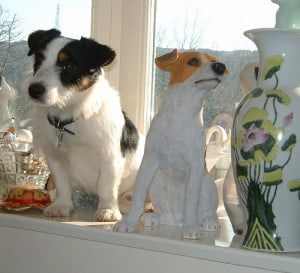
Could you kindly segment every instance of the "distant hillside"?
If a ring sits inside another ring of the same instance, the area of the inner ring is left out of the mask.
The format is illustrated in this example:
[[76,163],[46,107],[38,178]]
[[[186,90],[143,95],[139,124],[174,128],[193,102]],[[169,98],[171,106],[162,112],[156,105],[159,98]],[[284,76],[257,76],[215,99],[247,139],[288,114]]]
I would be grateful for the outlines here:
[[[13,43],[10,48],[10,54],[8,55],[8,59],[6,62],[5,66],[4,75],[9,84],[13,86],[20,86],[23,80],[25,79],[32,67],[31,62],[31,58],[28,58],[27,54],[28,50],[27,42],[25,41],[20,41]],[[0,60],[2,64],[4,61],[4,54],[1,50],[1,48],[3,48],[2,44],[0,42]]]
[[[248,63],[258,59],[257,52],[249,51],[215,51],[207,49],[198,49],[201,51],[217,56],[221,62],[225,63],[230,72],[229,76],[225,77],[224,81],[216,89],[211,91],[208,96],[204,113],[205,124],[209,125],[218,114],[223,113],[233,114],[235,109],[235,104],[241,100],[241,94],[239,84],[239,74],[243,66]],[[32,70],[31,58],[28,58],[27,53],[28,49],[26,41],[20,41],[12,44],[9,57],[5,67],[4,75],[9,84],[16,88],[17,97],[16,102],[11,105],[11,110],[16,117],[20,116],[23,117],[26,112],[23,102],[23,95],[20,89],[21,84]],[[167,86],[169,78],[168,73],[155,68],[155,79],[154,98],[155,106],[157,107],[160,95],[164,92]],[[162,55],[173,50],[169,48],[156,48],[156,56]],[[3,54],[1,50],[2,47],[0,42],[0,60],[2,62]]]

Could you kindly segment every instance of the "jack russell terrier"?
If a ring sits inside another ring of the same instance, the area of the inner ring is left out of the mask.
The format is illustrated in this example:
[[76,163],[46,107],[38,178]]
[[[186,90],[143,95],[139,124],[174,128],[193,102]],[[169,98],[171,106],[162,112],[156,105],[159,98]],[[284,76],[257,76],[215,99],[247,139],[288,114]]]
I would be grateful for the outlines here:
[[95,218],[100,221],[113,221],[122,219],[121,211],[126,213],[129,208],[128,195],[132,190],[143,153],[144,147],[143,137],[139,134],[135,126],[122,110],[118,92],[111,87],[105,78],[103,68],[111,63],[115,57],[115,52],[110,48],[91,39],[83,38],[79,40],[63,37],[57,29],[39,30],[31,34],[28,39],[29,51],[28,56],[34,55],[33,75],[26,81],[26,91],[31,108],[30,116],[32,121],[33,140],[35,145],[42,148],[55,183],[57,195],[54,202],[43,211],[46,216],[68,216],[73,209],[72,198],[72,186],[81,185],[88,192],[98,193],[100,199]]

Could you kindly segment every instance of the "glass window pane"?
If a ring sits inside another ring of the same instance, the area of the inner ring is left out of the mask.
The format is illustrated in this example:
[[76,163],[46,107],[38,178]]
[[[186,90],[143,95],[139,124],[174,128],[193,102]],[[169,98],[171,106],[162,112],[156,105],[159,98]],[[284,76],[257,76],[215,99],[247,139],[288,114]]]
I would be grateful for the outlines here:
[[[242,96],[240,89],[239,75],[243,66],[250,62],[258,60],[258,56],[255,45],[248,38],[244,37],[243,32],[251,28],[272,27],[275,25],[275,14],[278,7],[270,0],[229,0],[225,1],[215,0],[197,0],[199,1],[189,0],[176,1],[168,0],[157,0],[156,17],[156,57],[170,51],[174,48],[184,50],[193,49],[207,52],[216,56],[227,65],[230,73],[219,87],[209,93],[204,112],[204,121],[206,126],[210,126],[218,115],[225,113],[232,115],[234,112],[236,103],[239,102]],[[156,111],[161,93],[163,93],[168,83],[168,73],[155,68],[154,97],[154,112]]]
[[21,90],[21,85],[25,78],[31,73],[32,69],[31,59],[27,55],[28,50],[27,39],[30,33],[39,29],[45,29],[56,28],[60,30],[64,36],[75,38],[79,38],[83,36],[89,37],[91,26],[91,0],[84,1],[78,0],[62,0],[58,1],[48,0],[28,0],[24,1],[16,0],[0,0],[0,70],[7,82],[13,89],[15,93],[15,98],[9,100],[9,108],[12,116],[16,118],[17,124],[26,111]]
[[[206,130],[206,167],[215,180],[219,197],[219,204],[217,212],[220,217],[226,216],[222,196],[223,184],[225,177],[233,175],[229,168],[231,163],[230,147],[231,131],[235,109],[242,96],[240,81],[240,72],[246,64],[258,61],[258,53],[254,44],[242,34],[247,30],[255,28],[275,27],[275,14],[278,7],[270,0],[228,0],[224,1],[216,0],[183,0],[179,1],[165,0],[157,0],[156,14],[155,43],[156,56],[160,56],[176,48],[182,51],[187,50],[193,50],[202,51],[217,56],[220,61],[225,63],[230,72],[219,85],[218,87],[208,93],[203,112],[203,119]],[[153,85],[153,108],[152,115],[156,112],[162,95],[168,86],[169,74],[155,67],[155,77]]]

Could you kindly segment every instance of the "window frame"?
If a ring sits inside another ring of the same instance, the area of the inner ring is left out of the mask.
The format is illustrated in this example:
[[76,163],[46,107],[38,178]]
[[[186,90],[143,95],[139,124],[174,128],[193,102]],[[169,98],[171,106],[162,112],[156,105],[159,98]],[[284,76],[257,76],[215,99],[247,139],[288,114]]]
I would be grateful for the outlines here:
[[153,75],[154,37],[155,0],[147,0],[143,1],[137,0],[92,0],[92,5],[91,36],[99,42],[110,46],[116,51],[117,55],[116,59],[112,65],[106,70],[106,75],[111,85],[119,91],[123,109],[128,113],[129,117],[133,120],[140,131],[144,133],[146,131],[151,118],[152,100],[152,91],[151,93]]

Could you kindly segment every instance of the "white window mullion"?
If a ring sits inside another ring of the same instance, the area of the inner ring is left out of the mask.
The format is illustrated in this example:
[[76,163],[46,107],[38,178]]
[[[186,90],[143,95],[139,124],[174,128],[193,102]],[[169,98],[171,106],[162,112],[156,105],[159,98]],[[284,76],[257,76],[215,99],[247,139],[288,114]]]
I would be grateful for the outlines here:
[[109,1],[105,0],[93,0],[92,19],[92,35],[97,41],[111,46],[117,52],[117,59],[107,72],[107,75],[110,82],[120,93],[123,108],[141,131],[145,131],[149,118],[151,98],[150,92],[150,88],[152,80],[153,46],[153,36],[154,6],[155,0],[113,0]]

